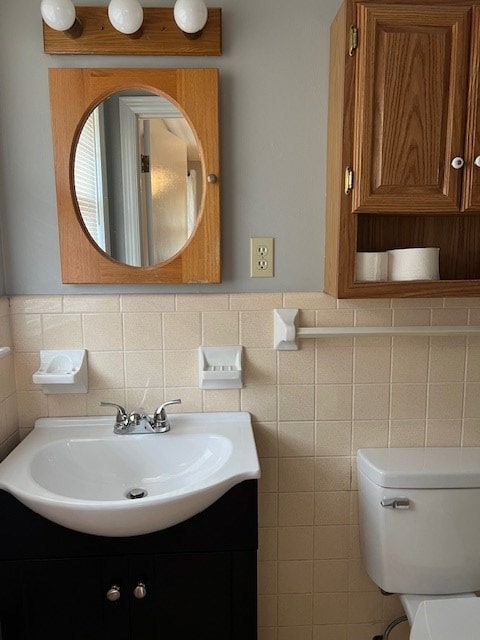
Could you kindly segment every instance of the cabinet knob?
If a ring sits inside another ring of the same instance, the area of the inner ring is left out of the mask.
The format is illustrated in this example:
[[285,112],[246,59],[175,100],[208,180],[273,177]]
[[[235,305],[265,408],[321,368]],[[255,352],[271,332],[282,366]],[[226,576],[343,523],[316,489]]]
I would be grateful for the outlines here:
[[138,599],[142,599],[146,596],[147,592],[146,589],[145,584],[140,582],[134,589],[133,592],[134,597]]
[[217,183],[218,179],[217,175],[213,174],[209,174],[207,177],[207,179],[208,183],[213,184]]
[[476,157],[474,161],[475,166],[480,168],[480,155]]
[[455,157],[451,162],[451,166],[455,169],[457,170],[462,168],[464,165],[464,159],[460,157]]
[[121,595],[120,593],[120,589],[118,586],[114,585],[107,591],[106,597],[110,602],[114,602],[119,600]]

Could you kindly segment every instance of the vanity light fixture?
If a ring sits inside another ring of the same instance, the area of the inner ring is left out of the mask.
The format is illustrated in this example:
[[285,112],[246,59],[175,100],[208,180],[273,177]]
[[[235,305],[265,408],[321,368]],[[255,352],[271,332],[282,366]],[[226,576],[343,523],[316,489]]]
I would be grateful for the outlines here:
[[82,32],[82,24],[76,16],[75,6],[71,0],[41,0],[41,14],[43,19],[48,26],[53,29],[64,33],[71,38],[78,38]]
[[204,0],[176,0],[174,7],[142,7],[139,0],[109,0],[108,6],[74,6],[71,0],[41,0],[41,9],[43,23],[44,51],[49,54],[146,55],[221,55],[221,8],[207,8]]

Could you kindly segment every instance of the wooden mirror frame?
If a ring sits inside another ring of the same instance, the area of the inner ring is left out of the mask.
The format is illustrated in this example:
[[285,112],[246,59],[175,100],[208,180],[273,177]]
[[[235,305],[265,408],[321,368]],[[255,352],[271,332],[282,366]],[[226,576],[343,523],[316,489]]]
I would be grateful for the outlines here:
[[[218,93],[218,69],[76,69],[49,69],[49,78],[55,169],[62,276],[62,282],[69,284],[138,284],[217,283],[221,280],[220,257],[220,192],[219,181],[210,182],[206,176],[219,176]],[[99,248],[86,229],[81,217],[74,189],[74,163],[76,146],[81,129],[90,112],[102,101],[113,94],[131,88],[141,89],[166,96],[176,103],[185,114],[198,139],[203,167],[203,195],[199,218],[194,232],[180,251],[167,261],[148,267],[135,267],[116,261]]]

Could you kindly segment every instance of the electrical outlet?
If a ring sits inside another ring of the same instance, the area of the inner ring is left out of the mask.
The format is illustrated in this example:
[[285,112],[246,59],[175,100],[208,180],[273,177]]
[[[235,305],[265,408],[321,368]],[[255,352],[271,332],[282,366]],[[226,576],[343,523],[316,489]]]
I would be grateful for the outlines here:
[[274,238],[268,237],[251,237],[251,277],[274,277]]

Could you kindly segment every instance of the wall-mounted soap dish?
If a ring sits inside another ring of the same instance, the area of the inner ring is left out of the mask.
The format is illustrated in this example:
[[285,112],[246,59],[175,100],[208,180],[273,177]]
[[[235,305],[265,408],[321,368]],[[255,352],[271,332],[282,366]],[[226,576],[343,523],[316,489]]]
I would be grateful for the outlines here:
[[224,389],[243,388],[242,375],[242,346],[233,346],[203,347],[199,347],[199,387],[205,389]]
[[87,350],[80,349],[78,350],[44,350],[40,351],[40,368],[32,375],[33,383],[41,385],[42,391],[46,394],[88,393]]

